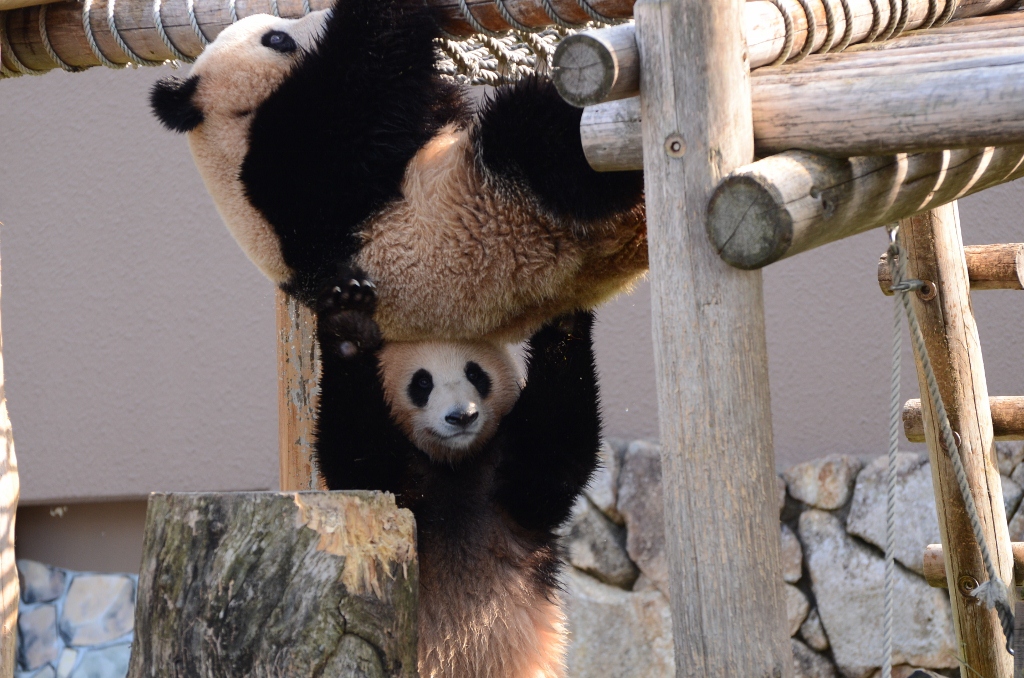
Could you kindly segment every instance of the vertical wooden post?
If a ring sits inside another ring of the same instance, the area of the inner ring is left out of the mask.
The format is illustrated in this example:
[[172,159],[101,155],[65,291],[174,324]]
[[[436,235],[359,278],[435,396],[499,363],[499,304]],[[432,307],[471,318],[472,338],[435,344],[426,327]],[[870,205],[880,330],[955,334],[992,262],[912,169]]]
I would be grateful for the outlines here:
[[2,334],[0,334],[0,443],[4,448],[0,458],[0,602],[2,618],[0,629],[0,678],[12,678],[15,669],[17,649],[16,636],[19,596],[19,581],[15,561],[15,523],[19,494],[19,477],[11,424],[7,408],[3,372],[2,347]]
[[640,0],[634,8],[641,61],[641,89],[646,193],[651,265],[653,323],[665,489],[666,533],[674,627],[677,676],[741,676],[748,678],[792,676],[793,664],[784,611],[777,520],[777,491],[773,452],[761,273],[730,268],[714,251],[705,228],[707,201],[720,178],[753,158],[749,71],[742,27],[743,0]]
[[318,391],[319,355],[315,335],[315,319],[309,310],[279,290],[276,297],[278,340],[280,490],[287,491],[322,489],[311,455]]
[[[978,334],[970,302],[968,271],[962,241],[956,202],[900,221],[901,236],[908,253],[908,277],[931,282],[935,290],[921,290],[912,299],[952,428],[960,438],[961,455],[988,544],[1003,581],[1012,586],[1013,561],[993,445],[993,432],[986,379]],[[943,449],[933,402],[928,398],[928,388],[918,362],[918,374],[924,410],[925,436],[929,451],[946,572],[960,657],[962,678],[1011,678],[1014,659],[1005,651],[1005,641],[997,615],[968,594],[987,577],[950,462]]]

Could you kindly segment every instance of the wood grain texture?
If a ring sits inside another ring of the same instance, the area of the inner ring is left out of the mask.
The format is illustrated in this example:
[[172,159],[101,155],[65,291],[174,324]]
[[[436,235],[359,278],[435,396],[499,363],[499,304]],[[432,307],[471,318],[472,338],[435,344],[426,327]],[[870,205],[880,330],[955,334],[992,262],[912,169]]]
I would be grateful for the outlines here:
[[313,446],[318,398],[320,365],[319,350],[316,340],[316,321],[311,311],[278,290],[276,297],[278,340],[278,377],[280,486],[282,491],[324,489],[313,459]]
[[[617,62],[632,63],[637,57],[633,26],[626,26],[588,31],[567,37],[552,60],[556,71],[563,67],[575,72],[580,69],[579,54],[585,55],[586,76],[577,76],[569,86],[558,88],[567,102],[580,107],[637,95],[639,91],[639,72],[615,68]],[[922,45],[951,45],[966,40],[973,43],[1005,38],[1024,25],[1024,14],[1019,12],[991,17],[984,23],[966,19],[949,24],[941,30],[918,31],[889,41],[858,44],[869,36],[872,26],[872,0],[848,0],[852,18],[851,51],[881,50],[914,47]],[[773,3],[762,0],[750,0],[744,6],[744,27],[751,70],[770,65],[781,56],[785,41],[785,28],[782,14]],[[834,35],[829,42],[825,9],[822,0],[808,0],[816,28],[813,50],[822,55],[842,41],[847,29],[845,12],[837,9]],[[801,52],[806,43],[808,21],[802,6],[797,0],[783,0],[794,22],[791,59]],[[928,18],[929,0],[911,0],[907,31],[922,26]],[[955,13],[955,17],[974,16],[971,12],[1001,11],[1014,4],[1001,0],[983,4],[961,5]],[[889,21],[889,3],[879,3],[881,26]],[[845,59],[830,55],[829,59]]]
[[0,332],[0,442],[3,446],[3,452],[0,456],[0,615],[0,678],[13,678],[17,658],[17,622],[19,599],[19,581],[15,560],[15,526],[20,484],[12,430],[6,399],[3,364],[3,340]]
[[709,208],[708,232],[725,260],[740,268],[758,268],[783,258],[910,216],[984,189],[1024,176],[1024,146],[1013,146],[836,159],[801,151],[790,151],[741,167],[724,179],[716,189]]
[[[794,148],[837,158],[976,147],[1005,146],[1024,143],[1024,34],[974,51],[952,44],[908,55],[909,49],[806,59],[798,65],[756,71],[752,76],[753,123],[757,155],[767,156]],[[631,98],[597,104],[603,118],[617,117],[627,121],[608,133],[618,137],[612,161],[594,168],[602,171],[636,169],[624,162],[614,162],[615,156],[634,158],[641,141],[634,133],[637,107]]]
[[[912,299],[951,425],[960,438],[960,453],[990,552],[1003,582],[1012,583],[1013,563],[998,469],[995,462],[991,414],[981,350],[970,301],[967,267],[963,248],[956,202],[900,221],[900,236],[908,252],[908,278],[932,281],[938,294],[928,302],[914,294]],[[928,446],[955,631],[962,660],[974,669],[961,668],[961,677],[1011,678],[1013,666],[996,612],[985,608],[969,594],[968,588],[988,580],[949,459],[942,447],[933,403],[926,399],[924,410],[925,435]],[[921,393],[929,392],[919,364],[918,373]]]
[[[942,544],[931,544],[926,547],[923,560],[923,573],[926,580],[931,586],[938,588],[947,588],[948,584],[946,576]],[[1011,542],[1011,549],[1013,560],[1013,566],[1014,586],[1024,585],[1024,542]]]
[[[1019,290],[1024,289],[1024,243],[964,246],[965,256],[967,264],[971,291],[1002,289]],[[879,258],[878,269],[878,280],[881,291],[887,296],[892,296],[891,285],[891,269],[888,263],[887,256],[884,252]]]
[[[64,61],[73,66],[87,67],[101,65],[87,43],[82,21],[82,5],[77,2],[56,2],[48,10],[46,20],[47,31],[55,51]],[[136,54],[151,60],[168,60],[174,57],[161,39],[155,27],[152,0],[115,0],[115,22],[123,39]],[[27,67],[37,70],[50,70],[59,67],[47,55],[38,25],[40,1],[32,0],[0,0],[0,2],[25,3],[35,6],[12,9],[7,13],[9,46]],[[172,42],[187,56],[196,57],[202,50],[202,44],[190,25],[187,12],[187,0],[165,0],[161,5],[162,22]],[[195,15],[205,36],[211,41],[231,22],[227,0],[195,0]],[[117,46],[106,23],[108,0],[96,0],[91,7],[90,22],[100,49],[113,63],[126,64],[129,60]],[[541,0],[505,0],[505,4],[512,16],[526,25],[540,27],[553,23],[546,13]],[[445,29],[457,36],[467,36],[476,33],[465,20],[456,0],[430,0],[430,4],[439,7],[446,17]],[[470,9],[479,22],[489,29],[503,31],[509,28],[492,0],[467,0]],[[629,18],[634,0],[588,0],[595,9],[612,18]],[[572,23],[584,23],[591,20],[575,0],[551,0],[551,4],[561,17]],[[271,0],[238,0],[236,6],[238,18],[260,13],[271,13]],[[279,14],[284,17],[295,18],[303,15],[303,0],[278,0]],[[331,0],[309,0],[313,10],[326,9],[332,5]],[[4,65],[14,67],[8,59]]]
[[[1001,441],[1024,440],[1024,396],[989,396],[989,409],[991,413],[991,422],[994,440]],[[904,404],[902,416],[905,435],[910,442],[925,442],[925,428],[922,407],[920,399],[910,399]]]
[[415,525],[411,511],[396,508],[391,494],[360,492],[252,493],[154,494],[150,496],[140,577],[129,676],[203,676],[207,678],[288,678],[360,678],[370,676],[400,678],[416,677],[418,576]]
[[720,260],[707,239],[704,226],[707,201],[720,178],[753,157],[748,76],[744,53],[741,0],[640,0],[634,8],[644,87],[642,96],[645,178],[652,293],[652,321],[660,417],[668,562],[677,677],[736,676],[758,678],[791,677],[794,666],[785,621],[777,521],[777,491],[772,440],[761,274],[733,269]]

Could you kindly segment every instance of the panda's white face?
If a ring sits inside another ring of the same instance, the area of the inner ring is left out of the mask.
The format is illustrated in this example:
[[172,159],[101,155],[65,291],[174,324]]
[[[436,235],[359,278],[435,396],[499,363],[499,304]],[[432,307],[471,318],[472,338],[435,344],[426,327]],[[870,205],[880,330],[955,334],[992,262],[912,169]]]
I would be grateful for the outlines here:
[[398,342],[385,345],[379,354],[385,394],[396,422],[416,445],[436,461],[451,463],[474,453],[493,437],[501,420],[512,409],[520,390],[514,360],[506,347],[484,342],[467,342],[451,343],[425,342],[409,343]]

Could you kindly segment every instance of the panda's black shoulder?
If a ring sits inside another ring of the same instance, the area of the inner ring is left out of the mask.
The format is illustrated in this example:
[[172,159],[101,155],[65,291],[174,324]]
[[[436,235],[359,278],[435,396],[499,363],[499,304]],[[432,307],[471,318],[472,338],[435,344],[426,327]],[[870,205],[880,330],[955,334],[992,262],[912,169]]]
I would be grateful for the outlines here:
[[534,196],[542,207],[559,217],[589,221],[601,220],[633,208],[643,201],[643,177],[640,171],[603,173],[595,171],[586,160],[580,138],[581,110],[563,101],[549,78],[534,76],[496,89],[481,108],[474,131],[474,140],[478,156],[486,171],[501,178],[519,183]]
[[358,227],[401,194],[401,185],[407,165],[418,151],[446,125],[464,126],[471,116],[462,89],[442,79],[436,68],[437,54],[433,42],[440,34],[436,13],[418,0],[340,0],[327,22],[315,49],[306,54],[278,88],[254,110],[240,175],[248,199],[268,220],[279,237],[285,262],[298,274],[288,290],[308,302],[339,261],[349,260],[359,249]]

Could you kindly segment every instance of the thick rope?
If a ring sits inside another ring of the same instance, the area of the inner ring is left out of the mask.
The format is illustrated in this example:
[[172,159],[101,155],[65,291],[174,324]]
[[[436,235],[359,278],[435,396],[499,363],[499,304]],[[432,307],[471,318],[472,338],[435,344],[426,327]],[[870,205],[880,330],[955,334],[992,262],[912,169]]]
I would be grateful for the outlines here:
[[598,11],[592,6],[588,0],[577,0],[578,4],[583,10],[594,22],[614,25],[628,22],[631,19],[617,19],[609,17]]
[[814,42],[816,38],[817,25],[815,15],[809,4],[809,0],[798,0],[804,12],[807,26],[805,42],[802,48],[795,58],[791,59],[793,63],[801,61],[807,57],[813,50]]
[[49,38],[46,21],[47,13],[49,5],[45,4],[40,6],[38,26],[41,41],[48,56],[58,67],[67,72],[81,72],[84,68],[72,66],[63,60],[55,51]]
[[[883,655],[882,678],[892,678],[892,670],[894,635],[893,625],[895,602],[894,596],[895,578],[895,531],[897,463],[902,406],[900,394],[902,342],[902,308],[900,298],[895,298],[894,309],[891,364],[892,365],[889,433],[889,442],[886,493],[886,521],[885,544],[883,640]],[[890,267],[895,264],[890,255]],[[895,238],[895,229],[889,232]]]
[[111,33],[117,45],[128,58],[130,63],[136,66],[141,66],[152,67],[164,65],[164,60],[150,60],[142,57],[132,50],[123,39],[116,25],[115,12],[116,0],[107,0],[107,22]]
[[845,51],[849,47],[852,42],[853,36],[853,24],[854,18],[852,9],[849,4],[849,0],[840,0],[843,9],[845,26],[843,37],[838,46],[832,51],[837,52]]
[[163,43],[178,62],[191,63],[195,60],[183,53],[179,50],[170,38],[163,25],[161,10],[161,0],[154,0],[153,9],[153,18],[159,35]]
[[504,20],[515,30],[524,33],[531,33],[538,32],[543,29],[532,28],[521,23],[512,15],[505,4],[505,0],[494,0],[499,12]]
[[[7,49],[5,53],[13,66],[15,71],[24,75],[42,75],[47,71],[33,69],[22,63],[15,53],[14,49]],[[11,45],[7,35],[7,12],[0,12],[0,44]]]
[[210,42],[202,31],[197,19],[194,6],[194,0],[186,0],[186,7],[191,28],[200,41],[204,49],[210,44]]
[[784,24],[784,42],[783,47],[778,58],[769,65],[773,66],[781,65],[786,62],[791,56],[794,42],[794,24],[792,15],[785,0],[771,0],[774,5],[778,8],[782,16]]
[[996,610],[1005,636],[1007,651],[1013,655],[1012,644],[1014,620],[1008,589],[996,569],[988,546],[956,441],[948,417],[928,354],[922,332],[908,292],[921,285],[920,281],[906,281],[907,254],[900,243],[898,237],[893,237],[889,256],[893,281],[892,288],[906,313],[914,351],[925,377],[929,398],[935,409],[940,429],[942,446],[952,465],[958,486],[975,539],[979,547],[988,580],[977,587],[971,594],[988,608]]
[[84,30],[90,49],[103,66],[113,69],[122,69],[125,65],[118,64],[107,58],[100,49],[96,41],[91,22],[91,12],[92,0],[84,0],[82,17]]
[[577,24],[569,22],[562,18],[555,9],[550,0],[542,0],[542,4],[545,12],[550,19],[557,25],[562,28],[567,30],[571,30],[583,28],[586,26],[586,22]]

